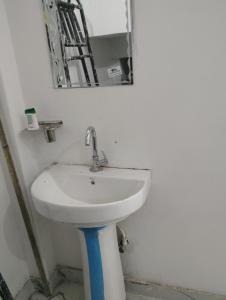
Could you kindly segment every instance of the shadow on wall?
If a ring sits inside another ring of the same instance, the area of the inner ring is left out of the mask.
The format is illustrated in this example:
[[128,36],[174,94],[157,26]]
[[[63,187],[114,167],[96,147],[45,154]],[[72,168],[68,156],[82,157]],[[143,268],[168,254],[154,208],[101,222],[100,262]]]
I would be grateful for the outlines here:
[[[4,155],[0,146],[0,176],[2,177],[1,182],[1,191],[2,189],[1,197],[4,197],[1,200],[1,217],[0,221],[2,230],[3,238],[6,242],[9,250],[15,257],[21,260],[26,261],[25,255],[26,251],[25,252],[24,245],[25,241],[21,239],[26,236],[23,233],[24,227],[23,229],[22,222],[23,222],[22,217],[20,213],[19,208],[14,190],[10,180],[8,170],[6,164]],[[4,117],[3,115],[2,102],[6,97],[4,93],[3,83],[2,78],[0,73],[0,117],[2,122]]]
[[24,241],[22,240],[24,236],[23,231],[24,229],[22,225],[23,220],[18,207],[17,200],[12,187],[10,184],[8,176],[6,174],[7,171],[2,155],[0,157],[0,169],[3,170],[3,175],[6,180],[2,180],[2,184],[5,188],[7,193],[6,195],[1,195],[6,199],[2,199],[1,220],[0,219],[1,224],[3,237],[6,242],[9,251],[17,258],[22,261],[26,261],[25,255],[26,251],[24,248]]
[[[12,220],[14,220],[18,219],[18,216],[15,210],[15,205],[11,203],[9,203],[9,207],[8,205],[4,218],[3,223],[3,229],[5,240],[6,240],[9,251],[17,258],[21,260],[26,262],[25,251],[23,251],[23,245],[24,241],[22,239],[22,235],[20,234],[20,230],[22,230],[17,222],[12,222]],[[17,233],[19,234],[14,234]]]

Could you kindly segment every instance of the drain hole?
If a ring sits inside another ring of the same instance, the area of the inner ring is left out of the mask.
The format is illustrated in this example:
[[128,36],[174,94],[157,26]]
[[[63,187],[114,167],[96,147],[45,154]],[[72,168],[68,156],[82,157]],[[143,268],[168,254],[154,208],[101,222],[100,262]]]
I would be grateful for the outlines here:
[[92,185],[95,185],[95,179],[94,178],[90,178],[90,181]]

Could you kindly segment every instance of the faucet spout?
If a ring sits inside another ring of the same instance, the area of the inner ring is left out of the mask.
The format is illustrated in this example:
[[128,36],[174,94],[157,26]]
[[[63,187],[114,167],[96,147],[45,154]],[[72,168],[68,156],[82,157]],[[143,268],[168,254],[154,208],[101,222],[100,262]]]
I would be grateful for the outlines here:
[[108,161],[105,154],[104,153],[104,157],[101,161],[99,158],[97,147],[97,137],[95,128],[93,126],[89,126],[86,131],[85,140],[85,144],[86,146],[90,146],[92,142],[92,145],[93,153],[92,158],[93,162],[91,168],[90,166],[90,171],[95,172],[97,172],[101,170],[103,166],[107,165],[108,163]]
[[93,157],[98,157],[97,146],[97,140],[96,131],[94,127],[93,126],[89,126],[87,129],[85,139],[85,144],[86,146],[90,146],[92,141],[93,153]]

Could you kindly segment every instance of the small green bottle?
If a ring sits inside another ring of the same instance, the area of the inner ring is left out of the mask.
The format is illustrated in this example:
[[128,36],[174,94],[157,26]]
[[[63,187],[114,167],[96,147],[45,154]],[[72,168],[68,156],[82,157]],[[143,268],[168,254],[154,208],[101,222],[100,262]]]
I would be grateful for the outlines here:
[[35,108],[30,108],[25,110],[25,114],[27,118],[27,129],[30,130],[39,130],[39,125],[37,117]]

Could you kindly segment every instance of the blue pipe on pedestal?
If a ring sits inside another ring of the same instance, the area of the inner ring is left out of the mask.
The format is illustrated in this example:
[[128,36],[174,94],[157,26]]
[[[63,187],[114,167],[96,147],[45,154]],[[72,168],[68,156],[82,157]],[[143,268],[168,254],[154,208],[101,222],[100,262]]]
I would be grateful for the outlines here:
[[104,294],[104,282],[103,273],[102,262],[100,246],[99,239],[99,231],[105,227],[98,227],[96,228],[80,228],[80,229],[84,234],[86,243],[88,260],[89,268],[90,286],[91,296],[91,300],[103,300],[105,299]]

